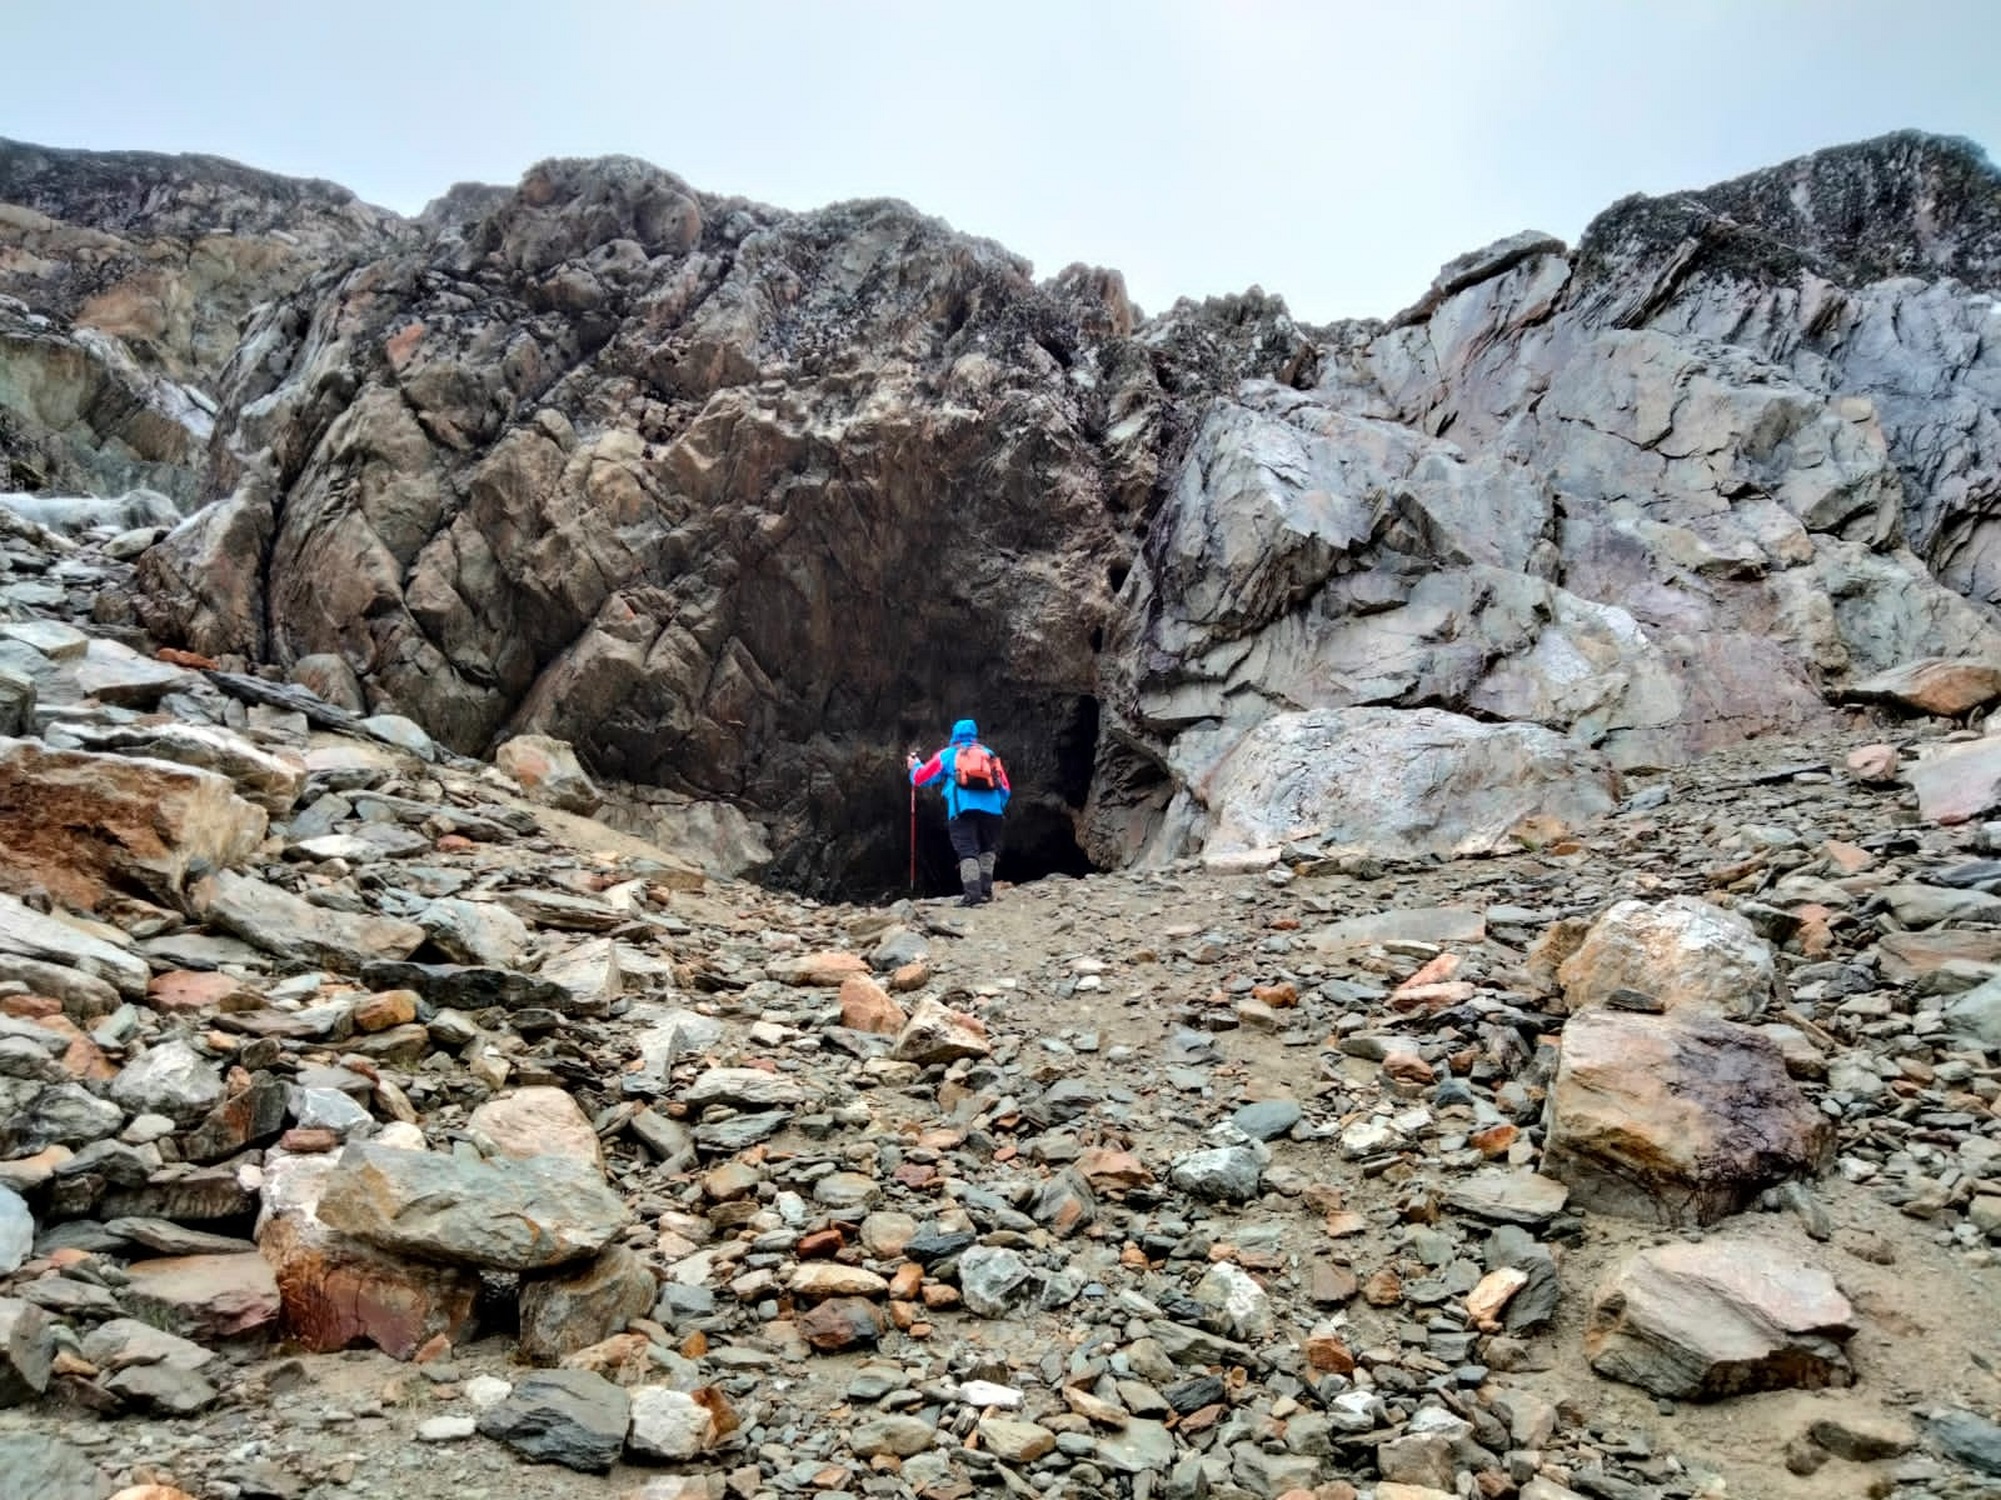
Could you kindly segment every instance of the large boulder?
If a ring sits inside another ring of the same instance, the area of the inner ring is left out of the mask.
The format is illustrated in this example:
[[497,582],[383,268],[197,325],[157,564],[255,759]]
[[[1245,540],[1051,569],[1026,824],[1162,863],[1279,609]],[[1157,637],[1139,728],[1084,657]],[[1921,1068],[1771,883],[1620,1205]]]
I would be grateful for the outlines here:
[[360,1143],[346,1147],[323,1185],[317,1210],[321,1222],[381,1249],[455,1265],[519,1272],[544,1270],[598,1254],[631,1219],[622,1199],[608,1187],[594,1164],[563,1155],[471,1161],[452,1155]]
[[1433,709],[1352,708],[1274,715],[1244,734],[1213,767],[1190,783],[1190,840],[1212,854],[1309,841],[1400,857],[1490,853],[1548,840],[1603,816],[1617,803],[1618,777],[1604,757],[1562,734],[1533,725],[1487,723]]
[[235,733],[215,726],[171,721],[152,724],[103,724],[64,721],[50,727],[49,738],[88,751],[170,762],[212,771],[232,781],[239,795],[261,807],[274,818],[282,818],[292,810],[305,784],[306,770],[302,761],[266,751]]
[[1596,1009],[1573,1016],[1564,1029],[1557,1075],[1549,1093],[1543,1173],[1569,1185],[1574,1206],[1671,1225],[1706,1224],[1742,1208],[1767,1186],[1820,1171],[1832,1147],[1832,1123],[1808,1101],[1788,1074],[1784,1054],[1763,1032],[1694,1010],[1662,1016]]
[[238,865],[261,843],[267,827],[267,812],[237,795],[235,785],[222,775],[169,762],[54,749],[34,740],[0,740],[0,821],[8,830],[0,846],[0,887],[18,894],[38,885],[74,907],[92,909],[113,889],[134,887],[168,904],[183,904],[191,880]]
[[1674,896],[1656,904],[1635,900],[1620,901],[1601,914],[1557,972],[1566,1002],[1574,1011],[1601,1004],[1621,988],[1647,994],[1669,1013],[1689,1007],[1740,1020],[1757,1019],[1771,1002],[1776,962],[1772,946],[1741,916],[1694,897]]
[[1692,1243],[1674,1243],[1639,1252],[1620,1266],[1597,1296],[1585,1336],[1585,1350],[1595,1371],[1667,1398],[1703,1400],[1784,1387],[1812,1389],[1849,1385],[1855,1377],[1842,1345],[1857,1330],[1853,1311],[1827,1272],[1788,1249],[1747,1235]]
[[477,1271],[384,1251],[329,1226],[318,1216],[319,1201],[339,1159],[331,1155],[278,1154],[267,1160],[257,1238],[259,1249],[271,1266],[280,1297],[284,1332],[302,1348],[320,1353],[371,1344],[398,1359],[409,1359],[436,1336],[458,1340],[470,1323],[480,1284]]

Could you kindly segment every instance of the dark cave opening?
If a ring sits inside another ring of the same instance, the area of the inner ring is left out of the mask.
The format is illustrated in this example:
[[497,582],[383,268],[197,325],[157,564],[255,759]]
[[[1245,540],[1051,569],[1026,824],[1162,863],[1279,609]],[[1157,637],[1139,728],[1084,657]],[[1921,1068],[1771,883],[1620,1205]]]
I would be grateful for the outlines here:
[[[1097,750],[1100,716],[1098,700],[1085,694],[1065,704],[1052,725],[1045,719],[1040,744],[1024,736],[1018,751],[1009,736],[1003,741],[1015,791],[1005,816],[996,879],[1016,886],[1056,875],[1079,877],[1098,870],[1078,841],[1077,814],[1088,798]],[[891,901],[904,896],[941,897],[959,893],[960,884],[942,799],[934,788],[917,789],[913,814],[908,786],[875,789],[849,804],[850,828],[840,864],[806,881],[818,894],[861,903]],[[911,854],[914,816],[915,858]]]

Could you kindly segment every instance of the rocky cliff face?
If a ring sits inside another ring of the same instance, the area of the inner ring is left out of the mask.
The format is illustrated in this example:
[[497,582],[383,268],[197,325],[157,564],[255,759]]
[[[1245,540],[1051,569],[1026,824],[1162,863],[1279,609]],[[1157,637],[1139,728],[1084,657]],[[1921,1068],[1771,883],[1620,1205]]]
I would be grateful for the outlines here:
[[414,231],[396,216],[365,205],[336,184],[286,178],[211,157],[59,150],[0,139],[0,487],[112,493],[142,484],[191,502],[200,492],[203,455],[212,430],[214,383],[238,346],[240,322],[252,307],[291,292],[323,265],[382,253]]
[[[891,884],[904,854],[900,751],[965,711],[986,719],[1016,772],[1015,873],[1167,857],[1236,837],[1331,838],[1340,822],[1234,755],[1253,728],[1309,768],[1320,745],[1354,746],[1358,710],[1427,708],[1538,727],[1618,768],[1671,762],[1751,734],[1825,728],[1856,680],[1915,658],[1995,652],[1993,499],[2001,489],[2001,177],[1967,144],[1909,135],[1838,149],[1699,193],[1617,204],[1572,249],[1530,233],[1457,260],[1395,320],[1303,329],[1261,292],[1141,317],[1115,274],[1076,267],[1039,284],[1023,261],[892,202],[850,203],[803,216],[709,195],[634,160],[543,163],[512,192],[461,188],[406,226],[320,185],[284,184],[225,166],[16,151],[1,158],[0,309],[0,440],[18,488],[113,490],[141,479],[206,505],[142,560],[140,614],[155,636],[313,677],[349,672],[360,706],[409,714],[464,752],[526,730],[573,740],[598,774],[740,805],[770,825],[778,878],[804,886]],[[107,321],[84,266],[94,235],[123,287],[175,247],[228,241],[215,309],[252,308],[241,324]],[[35,374],[60,362],[125,374],[99,387]]]
[[1319,379],[1302,391],[1253,380],[1212,401],[1118,608],[1105,655],[1105,769],[1089,833],[1100,857],[1181,850],[1216,826],[1207,779],[1247,728],[1280,714],[1364,705],[1446,706],[1480,718],[1534,722],[1567,732],[1626,766],[1670,763],[1746,736],[1822,726],[1856,678],[1920,657],[1995,652],[1993,499],[2001,490],[2001,345],[1994,293],[2001,250],[2001,179],[1972,146],[1907,134],[1825,153],[1701,193],[1620,203],[1591,225],[1575,253],[1543,235],[1521,235],[1447,266],[1427,296],[1389,325],[1349,324],[1323,336]]

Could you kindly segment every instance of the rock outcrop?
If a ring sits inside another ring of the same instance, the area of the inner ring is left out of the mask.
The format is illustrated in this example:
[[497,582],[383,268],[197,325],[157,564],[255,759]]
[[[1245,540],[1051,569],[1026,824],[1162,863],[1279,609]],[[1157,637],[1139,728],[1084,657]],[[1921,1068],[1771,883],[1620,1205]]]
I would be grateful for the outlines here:
[[[1992,337],[2001,179],[1970,144],[1907,133],[1837,149],[1702,191],[1615,204],[1571,248],[1528,233],[1458,259],[1398,318],[1307,329],[1262,291],[1143,316],[1113,273],[1074,267],[1038,283],[1026,262],[891,202],[858,202],[798,215],[712,195],[631,159],[544,162],[514,190],[458,189],[413,225],[375,214],[322,184],[289,184],[218,164],[9,150],[0,177],[21,339],[131,362],[120,398],[23,396],[40,438],[10,445],[18,488],[152,486],[208,505],[142,558],[138,613],[155,635],[332,686],[472,754],[524,733],[566,741],[618,806],[624,784],[686,799],[653,817],[672,822],[723,805],[761,824],[742,855],[794,887],[890,886],[903,868],[897,752],[972,710],[1006,751],[1018,793],[1005,875],[1164,860],[1244,837],[1244,778],[1215,771],[1274,715],[1438,709],[1547,734],[1554,753],[1630,771],[1766,733],[1825,731],[1913,662],[1994,658],[2001,361]],[[247,316],[236,343],[198,320],[112,315],[143,297],[120,248],[199,235],[206,203],[230,230],[215,315]],[[116,304],[94,304],[71,269],[105,235]],[[1578,805],[1555,781],[1521,815],[1564,825]],[[1340,837],[1395,853],[1411,830],[1363,822]],[[278,222],[298,221],[296,247],[251,254]],[[75,461],[42,465],[53,432]]]

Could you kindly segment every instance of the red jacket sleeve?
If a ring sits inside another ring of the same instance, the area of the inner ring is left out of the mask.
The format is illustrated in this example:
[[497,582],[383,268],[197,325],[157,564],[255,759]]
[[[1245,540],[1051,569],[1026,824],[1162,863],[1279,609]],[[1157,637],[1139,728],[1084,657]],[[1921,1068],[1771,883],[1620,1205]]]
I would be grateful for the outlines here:
[[938,778],[943,773],[942,750],[911,770],[910,777],[912,784],[919,786],[927,785]]

